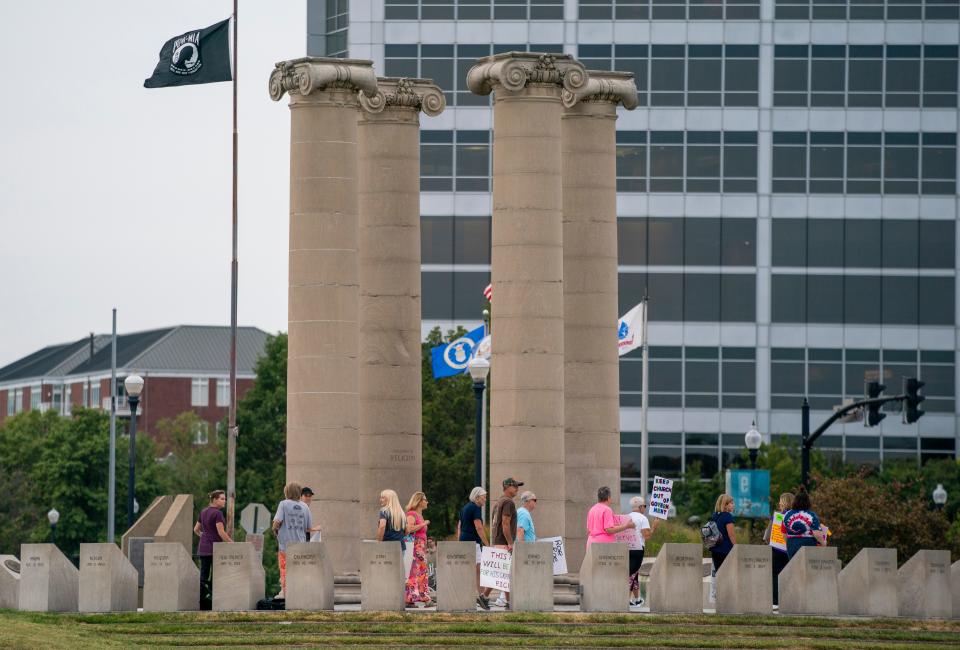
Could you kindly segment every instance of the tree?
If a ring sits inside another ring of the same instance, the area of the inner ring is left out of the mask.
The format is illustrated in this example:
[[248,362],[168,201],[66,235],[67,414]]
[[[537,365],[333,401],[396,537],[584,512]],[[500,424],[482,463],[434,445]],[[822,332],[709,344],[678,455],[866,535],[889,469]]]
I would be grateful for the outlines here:
[[422,465],[423,489],[430,499],[429,517],[431,521],[430,534],[435,537],[447,537],[455,531],[458,511],[465,504],[473,486],[475,401],[471,379],[467,374],[435,380],[432,375],[430,350],[446,341],[450,342],[466,334],[465,329],[449,330],[444,340],[439,328],[435,327],[422,344],[422,409],[423,461]]
[[162,419],[155,424],[155,431],[168,441],[170,454],[162,461],[168,471],[168,484],[164,487],[167,494],[191,494],[194,498],[195,515],[208,504],[207,494],[221,484],[225,475],[225,466],[215,445],[194,445],[194,435],[197,427],[202,426],[202,420],[192,411],[187,411],[172,419]]
[[856,474],[832,478],[822,476],[818,478],[817,487],[811,494],[814,511],[831,531],[830,543],[837,546],[839,558],[846,564],[863,548],[871,547],[897,548],[898,559],[901,564],[907,560],[918,550],[945,548],[949,523],[943,512],[932,509],[928,501],[915,496],[915,485],[894,481],[883,483],[868,480],[866,470]]

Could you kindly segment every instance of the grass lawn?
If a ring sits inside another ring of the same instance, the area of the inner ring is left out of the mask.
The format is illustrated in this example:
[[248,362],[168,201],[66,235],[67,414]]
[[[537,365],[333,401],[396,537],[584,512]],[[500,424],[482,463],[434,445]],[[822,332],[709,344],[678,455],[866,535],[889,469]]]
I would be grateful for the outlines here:
[[138,613],[92,615],[28,613],[0,609],[0,648],[32,648],[80,650],[88,648],[175,647],[257,647],[346,646],[422,648],[449,646],[514,648],[518,647],[613,648],[638,647],[683,648],[837,648],[889,649],[960,648],[960,621],[921,621],[902,619],[832,619],[816,617],[687,615],[670,616],[561,613],[541,614],[339,613],[315,612],[193,613],[164,614]]

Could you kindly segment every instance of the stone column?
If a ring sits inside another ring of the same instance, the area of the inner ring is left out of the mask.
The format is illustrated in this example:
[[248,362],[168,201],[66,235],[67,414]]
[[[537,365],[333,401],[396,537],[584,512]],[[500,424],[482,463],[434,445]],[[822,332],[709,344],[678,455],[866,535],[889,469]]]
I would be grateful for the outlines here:
[[491,365],[491,409],[490,484],[497,487],[509,475],[523,482],[538,495],[537,528],[539,536],[563,535],[565,494],[563,396],[564,378],[562,173],[561,164],[561,90],[576,92],[588,81],[583,66],[569,55],[510,52],[480,59],[467,75],[468,88],[479,95],[494,93],[492,266],[493,295],[492,330],[495,334]]
[[360,534],[366,538],[375,537],[379,494],[385,488],[396,490],[403,505],[421,485],[421,337],[419,155],[419,112],[438,116],[446,106],[442,92],[432,81],[419,79],[377,78],[379,92],[372,98],[359,94],[361,107],[358,131],[360,314],[359,420]]
[[288,296],[287,479],[312,487],[316,495],[313,504],[314,517],[323,525],[323,536],[338,572],[358,570],[359,497],[358,450],[359,403],[358,392],[359,285],[357,181],[357,140],[358,90],[371,96],[376,94],[376,80],[371,61],[325,58],[304,58],[278,63],[269,80],[270,97],[277,101],[287,92],[290,96],[291,122],[289,292]]
[[613,491],[613,503],[620,503],[619,374],[616,325],[618,317],[618,263],[616,193],[616,124],[618,103],[631,110],[637,106],[637,92],[632,73],[590,71],[587,85],[575,93],[563,92],[565,110],[562,120],[563,203],[564,409],[564,466],[566,486],[565,524],[568,559],[576,567],[582,562],[585,548],[585,523],[588,510],[596,503],[597,488],[606,484]]

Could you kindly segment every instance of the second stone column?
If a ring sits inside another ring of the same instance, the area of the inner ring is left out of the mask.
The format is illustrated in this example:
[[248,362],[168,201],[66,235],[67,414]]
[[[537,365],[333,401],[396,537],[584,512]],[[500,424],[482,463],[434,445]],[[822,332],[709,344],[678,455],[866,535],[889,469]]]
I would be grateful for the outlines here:
[[470,91],[483,95],[494,93],[492,249],[491,267],[493,291],[492,330],[495,335],[491,365],[491,428],[490,461],[491,502],[495,502],[501,481],[509,476],[523,482],[538,495],[537,536],[563,535],[565,501],[563,391],[564,387],[563,254],[561,138],[561,89],[576,92],[587,82],[584,67],[568,55],[510,52],[480,59],[467,76]]
[[616,325],[618,318],[618,260],[616,190],[616,134],[617,104],[631,110],[637,106],[637,92],[632,73],[590,71],[587,85],[576,93],[564,93],[565,112],[562,120],[563,186],[565,398],[564,402],[567,558],[569,567],[579,568],[585,552],[586,513],[596,503],[597,489],[605,485],[612,488],[614,505],[620,502],[619,374]]
[[375,537],[379,493],[388,488],[397,491],[402,505],[421,487],[422,446],[421,437],[421,334],[419,160],[419,112],[436,117],[446,105],[441,90],[429,80],[398,78],[377,78],[379,92],[372,98],[360,95],[361,112],[358,127],[359,233],[360,285],[359,450],[361,535],[366,538]]
[[291,122],[287,422],[286,479],[310,486],[316,493],[312,506],[337,573],[359,569],[358,388],[359,285],[357,181],[357,140],[358,90],[372,97],[378,91],[371,61],[321,58],[304,58],[278,63],[270,78],[269,91],[275,102],[290,94]]

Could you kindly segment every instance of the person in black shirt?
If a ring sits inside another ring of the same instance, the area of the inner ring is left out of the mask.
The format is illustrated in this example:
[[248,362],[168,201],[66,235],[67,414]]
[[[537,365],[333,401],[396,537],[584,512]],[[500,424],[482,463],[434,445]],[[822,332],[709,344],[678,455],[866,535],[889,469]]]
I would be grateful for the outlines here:
[[489,545],[487,539],[483,521],[483,508],[487,499],[487,492],[480,486],[472,488],[468,503],[461,509],[457,529],[457,536],[460,541],[474,541],[476,546],[476,574],[478,595],[477,604],[484,609],[489,609],[489,603],[487,597],[489,590],[480,587],[480,572],[481,550],[483,546]]

